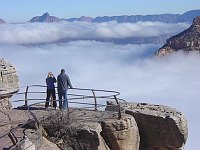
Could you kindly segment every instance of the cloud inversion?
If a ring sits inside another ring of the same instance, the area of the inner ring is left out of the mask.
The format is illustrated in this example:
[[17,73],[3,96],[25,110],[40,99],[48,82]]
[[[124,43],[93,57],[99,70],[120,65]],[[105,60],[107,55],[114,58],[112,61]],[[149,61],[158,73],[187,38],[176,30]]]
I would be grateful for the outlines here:
[[[73,23],[47,24],[34,24],[0,25],[0,57],[16,66],[20,76],[20,84],[23,86],[34,84],[41,84],[45,85],[45,79],[49,71],[53,72],[56,77],[60,73],[60,69],[64,68],[69,76],[74,87],[103,89],[120,91],[121,95],[120,97],[128,101],[143,102],[166,105],[176,108],[184,113],[188,121],[189,131],[189,136],[185,150],[195,150],[199,145],[199,132],[200,120],[197,114],[199,114],[200,80],[198,79],[200,75],[200,55],[196,53],[186,55],[181,53],[177,53],[171,56],[159,58],[154,56],[154,52],[158,50],[161,45],[148,44],[144,45],[136,45],[132,44],[122,45],[118,45],[111,43],[86,40],[75,41],[52,44],[36,45],[39,43],[53,43],[61,39],[68,38],[80,39],[81,38],[101,38],[114,37],[118,38],[130,36],[152,36],[161,35],[167,33],[178,32],[184,30],[187,25],[183,24],[173,24],[169,25],[161,23],[152,23],[118,24],[114,22],[98,24],[84,23]],[[34,46],[24,46],[19,44],[34,44]]]
[[61,22],[59,23],[36,23],[14,24],[6,24],[0,25],[0,44],[33,44],[50,43],[54,43],[59,41],[74,40],[87,39],[91,40],[96,39],[117,38],[138,37],[148,37],[164,35],[169,34],[175,34],[182,31],[190,25],[184,23],[174,24],[169,24],[157,22],[149,22],[127,23],[122,23],[112,22],[100,23],[78,22]]

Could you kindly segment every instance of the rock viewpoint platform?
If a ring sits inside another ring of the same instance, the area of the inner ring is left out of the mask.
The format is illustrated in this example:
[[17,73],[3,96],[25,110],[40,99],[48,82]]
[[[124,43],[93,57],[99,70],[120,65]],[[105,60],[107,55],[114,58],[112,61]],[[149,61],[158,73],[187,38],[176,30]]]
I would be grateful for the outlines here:
[[[187,122],[183,114],[175,109],[166,106],[158,105],[154,105],[143,103],[127,103],[125,102],[120,104],[122,112],[121,120],[119,118],[118,113],[119,107],[113,102],[109,101],[105,111],[96,111],[81,109],[70,109],[69,112],[66,111],[50,109],[46,110],[42,108],[32,109],[31,111],[37,119],[35,121],[33,116],[26,110],[20,110],[16,109],[10,110],[3,110],[0,114],[0,121],[2,125],[0,127],[1,135],[9,132],[11,128],[17,127],[25,122],[28,123],[24,126],[12,131],[14,137],[17,137],[17,141],[20,141],[19,145],[25,141],[24,136],[25,134],[34,147],[40,150],[45,147],[46,150],[56,149],[80,150],[155,150],[179,150],[183,149],[186,142],[188,133]],[[12,147],[12,143],[9,137],[7,136],[0,139],[1,144],[1,148],[5,148]],[[40,127],[36,128],[37,121]]]

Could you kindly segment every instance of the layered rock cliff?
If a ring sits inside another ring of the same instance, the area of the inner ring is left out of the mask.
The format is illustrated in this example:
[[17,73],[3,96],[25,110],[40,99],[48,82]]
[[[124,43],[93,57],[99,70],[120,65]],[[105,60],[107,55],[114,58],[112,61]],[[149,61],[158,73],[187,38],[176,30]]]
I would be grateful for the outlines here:
[[167,39],[166,44],[161,47],[156,54],[158,56],[162,56],[167,55],[180,50],[184,52],[200,52],[200,16],[199,16],[195,18],[194,17],[192,25],[187,29],[180,33],[176,35],[171,37],[172,38]]
[[4,59],[0,59],[0,110],[3,109],[7,109],[11,108],[10,98],[14,92],[15,94],[19,89],[19,78],[16,71],[15,67],[9,63],[7,63]]
[[49,13],[45,12],[47,13],[45,13],[41,16],[37,16],[32,18],[29,22],[33,23],[34,22],[59,22],[60,20],[60,19],[54,16],[50,16]]

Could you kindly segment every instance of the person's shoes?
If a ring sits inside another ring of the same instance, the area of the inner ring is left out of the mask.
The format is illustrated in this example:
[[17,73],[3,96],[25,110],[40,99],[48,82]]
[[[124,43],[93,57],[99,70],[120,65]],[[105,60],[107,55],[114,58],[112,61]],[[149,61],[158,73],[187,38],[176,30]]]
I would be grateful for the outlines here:
[[45,110],[48,110],[48,107],[45,107]]
[[54,110],[56,110],[56,107],[54,107]]

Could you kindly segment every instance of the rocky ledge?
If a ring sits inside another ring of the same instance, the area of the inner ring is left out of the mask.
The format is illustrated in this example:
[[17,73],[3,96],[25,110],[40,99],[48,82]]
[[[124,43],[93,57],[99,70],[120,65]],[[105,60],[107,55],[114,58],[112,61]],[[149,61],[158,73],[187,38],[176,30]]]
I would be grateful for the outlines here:
[[[50,109],[46,110],[42,108],[30,110],[37,119],[37,121],[25,110],[5,110],[0,113],[0,120],[3,124],[0,128],[1,133],[5,133],[11,129],[11,127],[17,127],[25,122],[28,122],[22,129],[12,130],[13,135],[18,138],[17,141],[21,141],[19,145],[25,145],[26,142],[32,143],[33,150],[37,149],[41,150],[45,148],[47,150],[92,150],[167,150],[182,150],[186,142],[188,133],[187,122],[183,114],[176,110],[166,106],[158,105],[154,105],[143,103],[121,103],[120,106],[122,113],[120,119],[118,112],[119,106],[112,102],[109,101],[105,111],[96,111],[80,109],[72,109],[68,112],[60,110],[56,110]],[[7,136],[7,139],[1,138],[0,141],[1,148],[13,147],[11,141]],[[40,127],[34,127],[38,121]],[[36,129],[43,129],[39,133]],[[33,122],[29,122],[33,118]],[[25,134],[28,138],[24,138]],[[10,141],[10,145],[8,145],[8,141]]]
[[168,39],[167,40],[166,44],[161,47],[156,53],[157,56],[162,56],[170,54],[174,52],[180,51],[180,50],[184,52],[200,52],[200,16],[199,16],[195,18],[194,17],[192,25],[187,29],[180,33]]
[[[140,142],[139,131],[135,120],[131,115],[123,114],[121,119],[118,119],[118,115],[114,112],[98,111],[81,110],[75,109],[70,109],[69,113],[65,111],[57,110],[46,110],[42,109],[40,110],[31,110],[34,114],[39,122],[40,126],[44,129],[43,132],[34,131],[35,126],[36,122],[34,121],[22,127],[22,129],[14,130],[13,128],[12,133],[15,137],[16,143],[21,141],[19,145],[22,150],[25,149],[24,146],[30,143],[31,149],[29,150],[35,150],[36,148],[40,150],[45,147],[45,150],[53,150],[57,149],[66,150],[64,149],[71,150],[125,150],[129,149],[134,150],[139,150],[139,140]],[[1,130],[1,134],[8,132],[11,127],[16,127],[22,124],[28,120],[32,119],[27,110],[4,110],[4,113],[0,113],[0,121],[4,123],[0,128]],[[12,143],[8,136],[4,136],[4,138],[0,138],[0,148],[4,149],[9,147],[12,148]],[[26,138],[23,136],[26,135]]]
[[[161,105],[155,105],[143,103],[122,103],[121,105],[121,109],[124,110],[125,114],[129,114],[135,118],[137,124],[139,129],[140,141],[140,150],[182,150],[186,142],[188,135],[187,121],[186,120],[183,114],[175,109],[173,109],[169,107]],[[118,106],[116,105],[112,102],[108,102],[108,106],[107,106],[106,110],[113,111],[114,111],[118,110]]]

